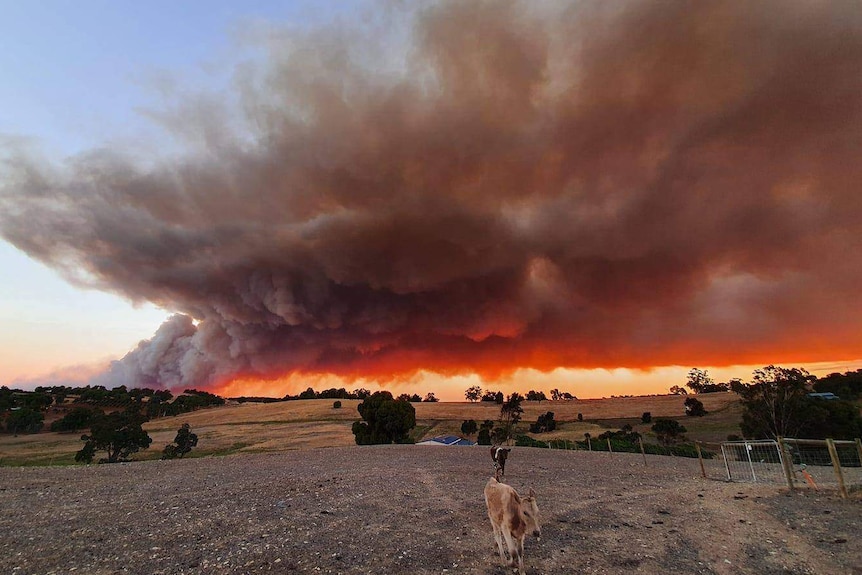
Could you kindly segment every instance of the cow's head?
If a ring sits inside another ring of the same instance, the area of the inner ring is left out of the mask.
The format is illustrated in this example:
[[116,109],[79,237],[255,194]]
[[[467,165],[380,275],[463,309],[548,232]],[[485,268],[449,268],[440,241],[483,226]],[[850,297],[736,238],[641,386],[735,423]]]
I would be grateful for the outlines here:
[[536,500],[536,495],[533,489],[530,487],[528,494],[524,497],[521,498],[521,509],[527,525],[527,529],[531,532],[533,536],[537,538],[541,536],[540,515]]

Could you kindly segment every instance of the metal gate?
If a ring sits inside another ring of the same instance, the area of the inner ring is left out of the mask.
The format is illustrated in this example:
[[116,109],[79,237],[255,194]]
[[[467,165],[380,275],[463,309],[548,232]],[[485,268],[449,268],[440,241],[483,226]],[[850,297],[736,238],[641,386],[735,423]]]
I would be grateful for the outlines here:
[[752,482],[784,482],[785,478],[781,451],[777,442],[773,440],[759,440],[755,441],[742,441],[724,442],[721,447],[727,473],[727,481]]

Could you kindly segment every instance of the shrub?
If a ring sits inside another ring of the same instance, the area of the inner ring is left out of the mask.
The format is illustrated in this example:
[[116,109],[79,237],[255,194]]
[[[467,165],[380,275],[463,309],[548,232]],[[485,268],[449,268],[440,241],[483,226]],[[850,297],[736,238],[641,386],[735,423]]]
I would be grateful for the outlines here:
[[10,412],[6,419],[6,428],[8,432],[15,433],[38,433],[44,425],[44,416],[40,411],[27,407],[23,407]]
[[337,400],[333,402],[333,408],[338,409],[342,407],[342,402]]
[[530,432],[535,433],[540,433],[554,431],[556,428],[556,422],[554,419],[554,412],[548,411],[547,413],[539,416],[536,423],[530,426]]
[[582,413],[578,413],[577,415],[577,419],[580,423],[581,422],[583,421],[583,417]]
[[463,422],[461,426],[461,432],[468,436],[472,435],[478,431],[479,427],[475,420],[470,419]]
[[642,415],[641,419],[642,423],[648,424],[652,421],[651,412],[644,412]]
[[691,416],[703,416],[707,414],[702,402],[694,397],[688,397],[684,403],[685,411],[686,415]]
[[683,436],[687,429],[676,420],[659,418],[651,428],[661,443],[666,445],[670,445],[674,443]]
[[489,428],[482,428],[479,432],[477,438],[477,443],[480,445],[492,445],[491,436],[491,432]]

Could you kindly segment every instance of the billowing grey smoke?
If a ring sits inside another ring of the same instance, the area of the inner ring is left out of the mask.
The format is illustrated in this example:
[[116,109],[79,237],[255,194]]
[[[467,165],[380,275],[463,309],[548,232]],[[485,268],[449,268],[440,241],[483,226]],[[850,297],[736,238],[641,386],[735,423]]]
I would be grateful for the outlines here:
[[[695,365],[855,357],[860,353],[862,223],[862,6],[849,2],[578,3],[565,7],[513,2],[445,2],[393,15],[409,33],[406,45],[376,43],[377,30],[340,26],[275,40],[265,74],[238,73],[245,122],[234,134],[219,115],[198,113],[175,118],[177,132],[202,135],[185,156],[164,162],[94,151],[59,168],[22,153],[10,154],[0,186],[0,232],[9,242],[66,274],[138,301],[150,301],[179,313],[102,376],[102,381],[151,386],[215,386],[240,376],[272,377],[299,372],[387,378],[421,369],[492,376],[520,367]],[[406,54],[378,67],[370,54],[387,55],[386,48]]]

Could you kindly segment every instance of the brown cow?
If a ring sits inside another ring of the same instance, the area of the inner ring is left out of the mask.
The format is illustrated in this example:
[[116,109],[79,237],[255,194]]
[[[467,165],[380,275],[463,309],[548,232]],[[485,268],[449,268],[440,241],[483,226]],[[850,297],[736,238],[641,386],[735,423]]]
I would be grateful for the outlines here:
[[500,446],[491,446],[491,456],[494,463],[495,471],[495,477],[499,482],[505,475],[505,466],[507,458],[512,448],[504,448]]
[[[524,575],[523,550],[524,539],[528,529],[536,538],[541,535],[539,520],[539,514],[534,491],[530,488],[528,495],[522,498],[517,493],[511,486],[499,482],[494,478],[490,478],[485,487],[484,494],[489,517],[491,521],[495,539],[503,565],[518,569],[519,575]],[[510,560],[507,562],[503,545],[504,539]]]

